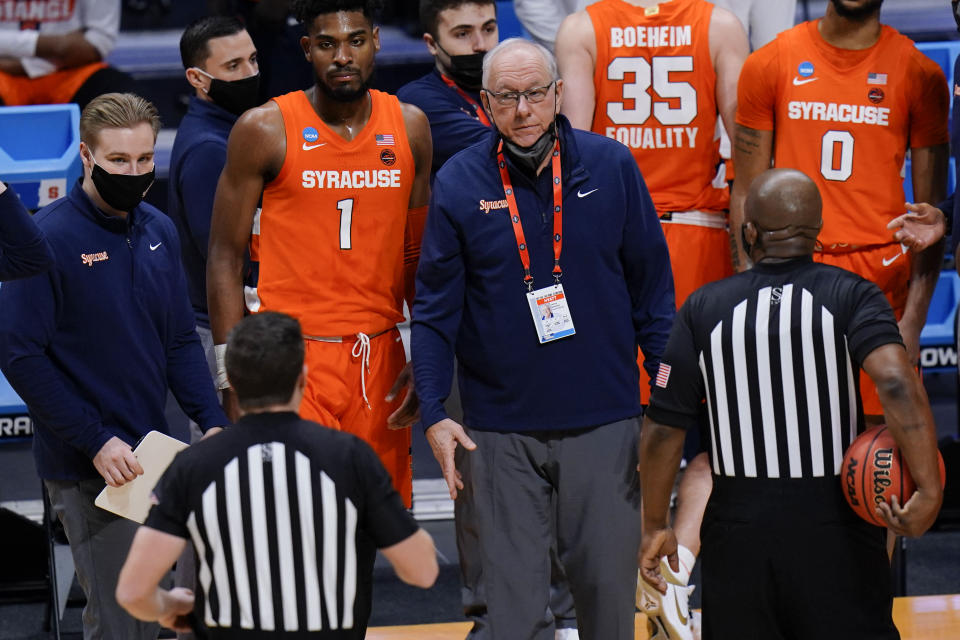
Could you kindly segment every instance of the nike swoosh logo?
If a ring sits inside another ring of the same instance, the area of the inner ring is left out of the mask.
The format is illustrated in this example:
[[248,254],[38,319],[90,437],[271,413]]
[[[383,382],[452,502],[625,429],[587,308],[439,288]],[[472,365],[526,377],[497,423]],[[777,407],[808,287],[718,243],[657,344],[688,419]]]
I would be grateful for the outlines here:
[[162,242],[160,242],[155,245],[151,244],[150,245],[150,250],[153,251],[154,251],[162,245]]
[[303,151],[308,151],[316,148],[324,146],[326,144],[325,142],[312,145],[308,145],[305,141],[302,146]]
[[882,261],[883,266],[886,267],[890,265],[900,257],[906,252],[906,247],[901,244],[901,252],[890,258],[883,258]]
[[579,198],[583,198],[599,190],[596,188],[585,193],[584,193],[578,190],[577,195]]
[[681,604],[677,595],[677,589],[673,589],[673,596],[675,604],[677,609],[678,617],[682,625],[686,626],[688,621],[689,609],[684,613],[684,607],[681,607]]
[[793,86],[799,86],[804,85],[815,81],[819,79],[819,77],[815,77],[803,79],[794,76],[793,81]]

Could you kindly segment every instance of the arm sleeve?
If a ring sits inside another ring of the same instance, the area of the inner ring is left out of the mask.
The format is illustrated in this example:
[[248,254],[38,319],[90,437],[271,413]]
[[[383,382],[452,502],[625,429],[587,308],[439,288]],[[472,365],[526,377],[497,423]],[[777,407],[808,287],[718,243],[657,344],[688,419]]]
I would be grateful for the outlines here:
[[59,278],[55,269],[48,274],[4,284],[0,289],[0,306],[4,311],[0,316],[0,368],[11,385],[27,405],[33,418],[65,442],[83,452],[88,458],[93,459],[112,434],[102,424],[99,412],[77,392],[74,385],[54,364],[47,351],[57,328]]
[[405,229],[404,246],[404,266],[405,298],[411,306],[415,295],[415,280],[424,229],[428,209],[427,205],[408,210]]
[[81,21],[85,39],[99,51],[103,60],[114,47],[117,39],[120,25],[121,4],[120,0],[88,0],[78,2],[78,9],[81,13]]
[[949,142],[948,123],[950,100],[947,82],[943,73],[939,66],[918,52],[918,70],[910,76],[915,83],[913,96],[908,99],[910,114],[910,126],[909,139],[911,148],[919,148],[942,144]]
[[383,465],[369,445],[357,438],[355,455],[352,456],[356,478],[363,491],[365,507],[361,516],[361,529],[370,536],[378,549],[388,547],[403,541],[417,531],[418,526],[405,507],[398,493],[394,488],[390,477]]
[[774,57],[778,43],[775,41],[748,56],[742,68],[738,85],[738,99],[736,123],[755,130],[770,131],[774,129],[776,93],[776,83],[779,78],[779,68]]
[[161,477],[153,491],[152,498],[154,503],[143,525],[188,540],[190,536],[186,523],[189,516],[189,509],[188,494],[183,490],[187,483],[182,481],[185,465],[182,451],[176,457]]
[[31,57],[35,55],[37,43],[39,36],[39,31],[34,29],[16,30],[4,30],[0,31],[0,56],[5,56],[20,58],[27,57]]
[[847,336],[849,351],[859,366],[874,349],[887,344],[904,344],[890,304],[879,288],[874,284],[865,280],[861,280],[854,285],[849,298],[852,310],[847,329]]
[[646,413],[652,420],[665,425],[686,429],[697,428],[704,423],[704,403],[705,391],[703,379],[698,366],[699,358],[697,353],[691,321],[692,309],[698,299],[696,292],[687,301],[678,313],[676,321],[673,326],[653,389],[649,406]]
[[412,356],[416,389],[421,405],[421,416],[424,427],[428,427],[447,417],[443,404],[450,392],[453,374],[454,347],[463,309],[465,286],[465,268],[459,235],[453,222],[443,207],[444,195],[442,186],[438,180],[431,202],[425,228],[416,280],[416,296],[412,312]]
[[46,271],[54,265],[53,253],[42,232],[33,221],[13,190],[9,187],[0,197],[0,281],[26,277]]
[[194,247],[206,260],[207,256],[214,198],[217,184],[223,167],[226,161],[226,148],[224,144],[211,140],[195,145],[185,157],[181,166],[179,190],[184,196],[182,200],[182,210],[187,222],[191,240]]
[[675,314],[675,303],[673,279],[668,250],[661,226],[652,201],[635,162],[624,146],[621,164],[626,194],[627,209],[621,254],[625,278],[631,300],[633,322],[637,343],[645,356],[644,367],[652,382],[656,375]]
[[[178,258],[173,266],[176,281],[175,294],[170,303],[170,332],[167,347],[167,380],[170,390],[185,413],[205,432],[211,427],[230,424],[219,403],[201,343],[195,327],[195,318],[189,300],[182,264]],[[180,256],[179,243],[174,233],[167,233],[168,241],[178,248],[172,255]]]

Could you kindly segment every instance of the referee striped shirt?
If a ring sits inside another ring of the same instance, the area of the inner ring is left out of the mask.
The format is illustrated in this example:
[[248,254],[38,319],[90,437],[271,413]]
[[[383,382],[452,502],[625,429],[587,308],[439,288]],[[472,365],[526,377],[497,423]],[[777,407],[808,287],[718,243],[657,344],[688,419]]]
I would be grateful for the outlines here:
[[863,428],[858,386],[860,362],[874,349],[885,344],[902,342],[891,308],[878,287],[850,272],[804,259],[778,263],[762,262],[747,272],[705,286],[692,294],[678,313],[655,384],[647,415],[662,424],[686,428],[708,427],[711,466],[716,476],[747,478],[811,478],[839,475],[844,450]]
[[301,420],[292,413],[250,414],[222,434],[196,444],[178,455],[155,489],[156,504],[151,511],[145,525],[192,541],[197,555],[197,596],[195,616],[211,629],[211,637],[297,638],[308,633],[310,638],[363,638],[370,607],[372,557],[376,548],[396,544],[415,532],[417,527],[394,490],[387,472],[368,445],[355,437]]

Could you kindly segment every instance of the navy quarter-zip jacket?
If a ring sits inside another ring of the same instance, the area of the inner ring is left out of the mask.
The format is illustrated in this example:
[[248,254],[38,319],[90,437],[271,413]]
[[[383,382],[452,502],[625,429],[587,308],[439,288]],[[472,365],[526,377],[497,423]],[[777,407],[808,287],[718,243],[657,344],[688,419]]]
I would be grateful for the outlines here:
[[[654,379],[675,313],[672,276],[667,247],[652,201],[629,150],[621,144],[589,132],[572,129],[564,117],[558,116],[563,181],[562,280],[577,335],[540,345],[525,294],[523,272],[496,158],[500,135],[494,130],[485,140],[452,157],[436,176],[421,250],[412,318],[412,347],[416,389],[420,399],[423,424],[426,428],[446,417],[442,404],[450,390],[455,353],[465,422],[472,429],[509,432],[585,428],[640,415],[637,346],[643,349],[648,373]],[[518,170],[506,159],[530,256],[535,290],[553,284],[553,214],[552,175],[550,164],[533,180]]]
[[218,402],[199,341],[185,283],[176,228],[167,216],[143,202],[123,218],[106,215],[95,206],[78,183],[67,196],[42,209],[34,218],[53,249],[56,264],[49,273],[4,284],[0,291],[0,369],[28,406],[35,425],[33,447],[39,475],[44,479],[71,480],[99,477],[91,460],[113,435],[132,445],[149,430],[167,431],[164,409],[168,386],[186,413],[203,429],[229,424]]

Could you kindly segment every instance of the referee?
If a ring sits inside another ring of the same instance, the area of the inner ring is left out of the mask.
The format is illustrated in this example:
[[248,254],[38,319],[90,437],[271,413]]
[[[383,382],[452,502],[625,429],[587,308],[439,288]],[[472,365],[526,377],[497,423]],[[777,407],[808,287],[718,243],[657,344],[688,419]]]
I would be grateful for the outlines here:
[[933,523],[942,499],[936,460],[935,428],[924,390],[909,363],[890,307],[877,286],[847,271],[811,261],[821,222],[821,201],[814,183],[798,171],[779,169],[765,172],[754,182],[747,198],[742,237],[755,266],[751,270],[699,289],[683,304],[672,330],[643,427],[639,452],[644,509],[641,572],[643,579],[663,592],[662,561],[677,569],[677,540],[668,525],[669,500],[686,430],[707,423],[714,484],[702,526],[703,638],[899,638],[891,616],[892,596],[883,530],[860,520],[844,502],[839,475],[843,453],[863,425],[856,374],[861,366],[877,385],[889,428],[900,447],[919,488],[905,506],[882,504],[878,511],[896,534],[919,536]]
[[[372,572],[375,548],[380,548],[404,582],[426,588],[432,585],[438,572],[432,538],[409,516],[387,473],[370,446],[355,436],[300,419],[296,413],[305,387],[304,344],[299,322],[283,313],[262,312],[243,319],[230,333],[226,354],[227,375],[239,399],[242,419],[223,433],[194,444],[176,457],[155,488],[155,505],[136,535],[118,582],[117,600],[132,616],[187,632],[189,614],[205,623],[211,640],[230,638],[359,640],[364,637],[371,606]],[[189,537],[197,553],[198,594],[181,587],[166,591],[157,586],[183,550]]]

